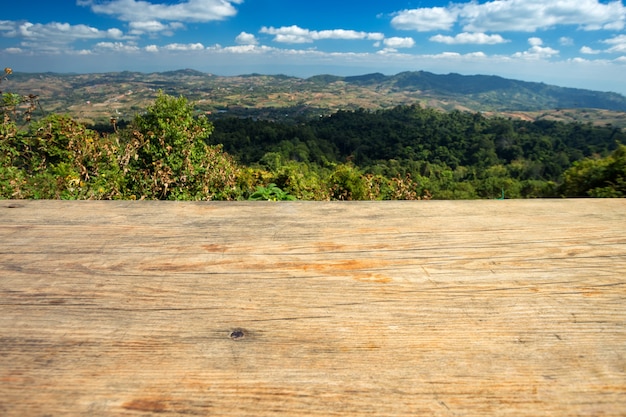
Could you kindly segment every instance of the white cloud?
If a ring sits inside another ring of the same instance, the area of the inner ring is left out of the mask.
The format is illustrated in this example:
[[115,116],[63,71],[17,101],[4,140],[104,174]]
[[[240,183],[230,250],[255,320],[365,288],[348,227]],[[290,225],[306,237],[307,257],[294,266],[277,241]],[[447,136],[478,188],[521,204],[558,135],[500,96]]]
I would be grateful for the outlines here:
[[95,45],[95,50],[105,50],[123,52],[136,52],[141,49],[132,43],[114,42],[100,42]]
[[130,34],[135,35],[151,34],[160,33],[172,36],[175,30],[183,28],[184,26],[182,23],[176,22],[165,24],[155,20],[149,21],[139,21],[129,22]]
[[386,47],[395,49],[398,48],[410,48],[414,46],[415,42],[413,38],[409,37],[392,37],[390,38],[386,38],[383,42]]
[[573,25],[585,30],[622,30],[626,24],[626,7],[619,0],[606,3],[595,0],[561,0],[557,1],[535,0],[494,0],[483,3],[473,1],[465,3],[452,3],[446,7],[419,8],[397,12],[391,22],[394,27],[400,29],[423,31],[448,30],[458,23],[468,32],[499,32],[512,31],[533,32],[554,27],[558,25]]
[[16,23],[13,21],[0,20],[0,31],[9,31],[14,30]]
[[157,45],[149,45],[144,48],[147,52],[152,52],[154,53],[159,52],[159,49]]
[[443,59],[456,58],[454,59],[462,57],[462,54],[455,52],[442,52],[442,53],[430,56],[437,59],[445,58]]
[[175,4],[154,4],[150,2],[141,0],[113,0],[102,2],[95,0],[77,0],[78,5],[90,7],[93,12],[117,17],[120,20],[132,22],[140,22],[157,20],[199,22],[205,22],[225,19],[236,15],[237,11],[234,5],[243,3],[243,0],[191,0],[179,2]]
[[372,33],[367,33],[367,35],[366,39],[369,40],[381,41],[382,40],[386,37],[385,36],[383,33],[374,32],[370,32]]
[[237,44],[244,45],[257,45],[258,41],[255,35],[246,32],[242,32],[236,37],[235,41]]
[[549,47],[543,47],[539,45],[534,45],[526,51],[515,53],[513,56],[517,58],[532,59],[545,59],[550,58],[559,54],[559,51]]
[[470,3],[462,9],[462,20],[468,29],[488,31],[499,30],[508,30],[533,32],[540,29],[545,29],[560,25],[574,25],[586,30],[609,29],[616,29],[624,24],[626,17],[626,10],[619,0],[608,4],[603,4],[596,0],[562,0],[558,1],[532,0],[497,0],[482,4]]
[[110,39],[111,40],[121,40],[128,39],[120,29],[115,28],[111,28],[107,30],[101,30],[84,24],[72,25],[68,23],[53,22],[44,24],[27,22],[16,22],[2,21],[0,24],[0,36],[12,38],[20,39],[20,47],[15,50],[27,50],[30,52],[56,53],[71,52],[75,53],[69,45],[77,41]]
[[262,27],[259,33],[274,35],[274,41],[284,43],[313,43],[313,37],[311,33],[308,29],[304,29],[294,25],[293,26],[277,28],[271,27]]
[[541,38],[535,37],[530,37],[532,38],[528,38],[528,43],[532,46],[539,46],[543,45],[543,41]]
[[626,53],[626,35],[619,35],[601,42],[612,46],[606,50],[606,52],[613,53]]
[[275,50],[274,48],[266,46],[260,45],[262,46],[254,45],[239,45],[237,46],[233,46],[221,48],[217,48],[223,52],[238,54],[254,54],[256,55],[270,52]]
[[44,24],[34,24],[30,22],[24,22],[22,23],[15,23],[13,27],[6,32],[4,36],[11,37],[19,37],[31,40],[43,39],[47,42],[64,43],[71,42],[77,40],[110,38],[117,39],[122,37],[122,31],[118,29],[111,29],[104,31],[83,24],[75,25],[71,25],[68,23],[61,23],[55,22]]
[[587,46],[584,46],[580,48],[580,52],[584,54],[598,54],[602,52],[598,50],[595,50]]
[[196,51],[205,49],[204,45],[201,43],[182,44],[178,43],[174,43],[163,46],[162,48],[166,50],[173,51]]
[[560,45],[565,46],[570,46],[574,45],[574,41],[572,38],[568,37],[560,37],[559,40]]
[[437,35],[433,36],[429,39],[430,41],[448,44],[479,44],[486,45],[499,44],[509,42],[502,37],[503,36],[497,34],[489,35],[482,33],[472,33],[464,32],[452,37],[453,36]]
[[411,30],[415,30],[421,32],[437,30],[447,30],[451,28],[457,20],[458,14],[453,8],[434,7],[432,8],[424,8],[408,10],[397,12],[391,21],[392,26],[398,29]]
[[372,40],[382,40],[385,36],[381,33],[371,33],[359,31],[340,29],[336,29],[332,30],[323,30],[318,32],[314,31],[312,33],[315,40],[322,39],[331,39],[354,40],[359,40],[363,39]]
[[262,27],[259,33],[274,35],[274,42],[298,44],[299,43],[311,43],[318,40],[330,39],[347,40],[380,40],[384,39],[384,34],[375,32],[362,32],[351,30],[340,29],[316,31],[310,30],[293,25],[278,28],[270,27]]

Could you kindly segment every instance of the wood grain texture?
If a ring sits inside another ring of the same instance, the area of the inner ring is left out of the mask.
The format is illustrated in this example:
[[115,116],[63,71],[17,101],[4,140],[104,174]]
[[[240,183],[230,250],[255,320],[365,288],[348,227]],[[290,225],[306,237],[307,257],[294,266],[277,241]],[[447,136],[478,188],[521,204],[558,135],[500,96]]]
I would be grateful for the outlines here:
[[507,200],[491,201],[225,203],[0,201],[0,416],[335,416],[497,415],[626,416],[626,200]]

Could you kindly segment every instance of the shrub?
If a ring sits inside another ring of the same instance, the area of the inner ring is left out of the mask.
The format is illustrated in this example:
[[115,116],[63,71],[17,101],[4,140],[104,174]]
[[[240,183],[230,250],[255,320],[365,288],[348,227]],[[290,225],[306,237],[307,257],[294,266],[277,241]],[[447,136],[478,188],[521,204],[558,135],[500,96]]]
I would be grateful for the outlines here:
[[339,164],[330,176],[331,192],[332,198],[338,200],[365,200],[368,196],[368,188],[366,179],[362,174],[358,168],[351,164]]
[[125,146],[120,162],[128,181],[128,193],[137,198],[187,200],[227,200],[239,198],[242,193],[237,184],[237,180],[240,170],[231,157],[223,152],[221,145],[209,146],[205,141],[213,131],[213,125],[204,117],[194,117],[193,108],[184,97],[174,97],[159,93],[153,105],[148,108],[146,114],[137,116],[128,128],[119,133]]
[[579,197],[583,196],[596,197],[626,197],[626,145],[620,144],[610,155],[605,158],[588,158],[574,163],[572,167],[566,170],[564,174],[564,181],[561,189],[563,194],[568,197]]
[[282,190],[275,184],[271,182],[267,187],[263,186],[258,186],[255,192],[249,196],[249,200],[254,200],[281,201],[296,200],[296,198],[288,193]]

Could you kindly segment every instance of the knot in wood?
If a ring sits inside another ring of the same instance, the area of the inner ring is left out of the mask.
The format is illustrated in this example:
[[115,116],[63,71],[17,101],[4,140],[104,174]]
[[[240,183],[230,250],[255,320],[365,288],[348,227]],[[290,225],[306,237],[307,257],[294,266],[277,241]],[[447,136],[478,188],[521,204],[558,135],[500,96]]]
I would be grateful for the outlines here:
[[243,329],[235,329],[237,330],[233,330],[230,334],[230,338],[234,340],[237,340],[242,339],[245,337],[245,333]]

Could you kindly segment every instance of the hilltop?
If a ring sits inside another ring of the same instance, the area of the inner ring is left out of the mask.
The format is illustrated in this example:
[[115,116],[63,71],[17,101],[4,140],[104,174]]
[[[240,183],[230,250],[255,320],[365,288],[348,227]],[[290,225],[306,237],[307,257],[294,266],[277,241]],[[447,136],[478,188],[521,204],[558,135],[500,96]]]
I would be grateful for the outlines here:
[[153,100],[159,89],[170,95],[183,95],[194,102],[199,110],[216,115],[225,113],[269,119],[305,118],[333,113],[339,110],[383,109],[406,104],[417,104],[446,111],[457,110],[507,116],[529,120],[546,119],[588,122],[626,127],[626,97],[616,93],[569,88],[486,75],[435,74],[424,71],[405,72],[394,75],[386,75],[379,73],[343,77],[331,75],[319,75],[304,79],[285,75],[250,74],[237,76],[220,76],[187,69],[157,73],[126,72],[82,74],[34,73],[14,73],[3,85],[4,90],[22,94],[38,95],[42,110],[48,113],[66,113],[88,123],[100,123],[112,117],[129,118],[141,111]]

